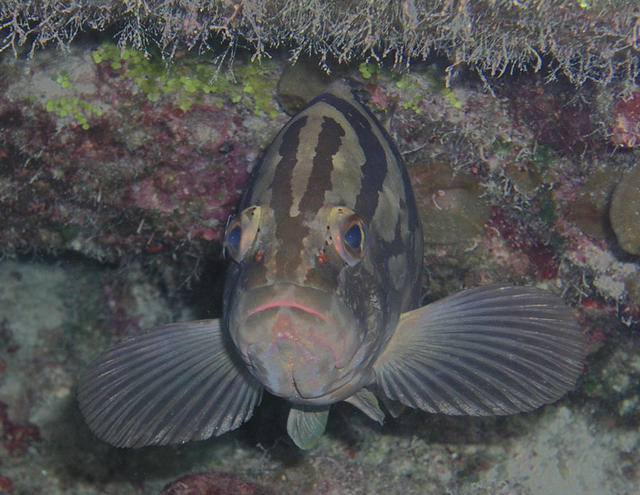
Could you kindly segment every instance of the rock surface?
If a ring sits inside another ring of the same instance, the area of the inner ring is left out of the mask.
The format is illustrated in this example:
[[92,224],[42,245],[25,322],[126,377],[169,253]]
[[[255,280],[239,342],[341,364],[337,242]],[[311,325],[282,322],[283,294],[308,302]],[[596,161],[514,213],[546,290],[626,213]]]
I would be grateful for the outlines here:
[[640,166],[636,165],[629,171],[624,176],[616,188],[614,192],[609,213],[611,225],[616,235],[619,245],[628,253],[637,255],[640,254]]
[[[595,95],[592,88],[547,82],[538,74],[482,81],[464,72],[449,75],[439,65],[417,66],[400,74],[383,65],[367,64],[343,69],[363,81],[374,108],[387,110],[392,134],[406,163],[430,238],[425,246],[425,300],[433,300],[467,287],[496,282],[533,284],[561,295],[574,309],[589,343],[584,375],[573,392],[556,404],[529,414],[500,418],[454,418],[409,411],[379,427],[347,404],[334,406],[326,433],[315,450],[302,454],[288,441],[285,429],[287,406],[267,395],[252,420],[238,430],[211,440],[170,447],[129,450],[113,448],[94,438],[83,423],[74,398],[77,377],[90,360],[111,344],[166,321],[219,317],[225,265],[219,254],[224,221],[241,194],[253,162],[288,118],[274,98],[289,55],[281,54],[261,66],[236,57],[233,74],[211,81],[210,62],[182,53],[169,73],[156,59],[111,45],[76,46],[62,58],[55,52],[39,52],[30,60],[0,59],[0,424],[0,489],[18,494],[153,495],[190,473],[224,472],[277,494],[456,493],[465,494],[640,493],[638,367],[640,320],[640,267],[636,258],[623,254],[603,219],[609,205],[605,191],[639,161],[632,146],[613,154],[611,136],[590,121],[608,108],[593,109],[592,101],[617,101],[614,88]],[[590,222],[584,210],[597,213]]]
[[270,495],[270,493],[252,483],[247,482],[227,473],[200,473],[186,476],[170,483],[161,490],[160,495]]

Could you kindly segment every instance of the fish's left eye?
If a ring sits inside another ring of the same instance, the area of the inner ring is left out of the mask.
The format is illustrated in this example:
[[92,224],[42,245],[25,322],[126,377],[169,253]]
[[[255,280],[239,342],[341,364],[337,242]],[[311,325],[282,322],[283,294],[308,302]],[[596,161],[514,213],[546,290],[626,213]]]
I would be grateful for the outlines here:
[[355,266],[364,256],[366,249],[368,238],[367,228],[366,223],[362,217],[349,208],[340,206],[332,209],[329,216],[329,223],[328,227],[332,242],[336,250],[342,259],[350,266]]
[[360,249],[362,243],[363,235],[363,230],[360,224],[353,224],[346,232],[344,238],[345,242],[353,249],[356,250]]
[[228,221],[223,244],[224,250],[237,262],[241,262],[254,245],[260,227],[261,209],[259,206],[252,206],[242,211],[239,215],[230,217]]

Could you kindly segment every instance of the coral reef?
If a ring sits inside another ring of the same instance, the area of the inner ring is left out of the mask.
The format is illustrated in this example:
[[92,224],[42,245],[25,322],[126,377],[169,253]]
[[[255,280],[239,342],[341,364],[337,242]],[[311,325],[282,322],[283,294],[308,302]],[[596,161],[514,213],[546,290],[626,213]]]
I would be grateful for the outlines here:
[[4,60],[3,94],[0,103],[0,198],[4,225],[0,237],[3,249],[27,248],[45,249],[72,250],[100,260],[110,260],[143,252],[156,253],[161,257],[174,257],[177,252],[197,258],[204,252],[206,242],[219,239],[226,220],[244,187],[257,152],[266,139],[256,114],[277,117],[271,94],[276,83],[268,75],[274,66],[247,64],[212,81],[218,67],[189,59],[167,71],[161,61],[130,50],[119,51],[113,44],[104,44],[67,65],[47,56],[28,65],[36,75],[25,84],[10,61]]
[[615,105],[615,125],[613,126],[611,139],[614,144],[632,148],[640,145],[640,92],[634,91],[627,97],[623,97],[618,100]]
[[[302,454],[286,439],[286,411],[280,400],[266,396],[254,418],[237,431],[212,440],[178,446],[127,451],[105,445],[88,432],[73,401],[77,374],[101,349],[128,336],[167,321],[219,316],[224,265],[219,256],[224,221],[241,195],[257,156],[288,118],[276,101],[292,111],[315,94],[325,78],[313,64],[286,65],[289,54],[274,53],[273,59],[260,66],[238,51],[231,73],[210,60],[177,50],[170,64],[157,53],[92,42],[88,45],[72,45],[63,58],[54,50],[36,51],[31,59],[0,57],[0,425],[0,493],[146,494],[219,483],[230,483],[276,494],[447,493],[473,494],[636,493],[640,490],[640,404],[639,395],[640,268],[638,256],[624,251],[617,225],[633,228],[637,189],[621,200],[622,214],[611,205],[612,193],[637,184],[638,147],[613,129],[622,111],[629,131],[639,126],[640,114],[621,96],[622,86],[572,85],[553,71],[494,78],[463,71],[447,72],[445,64],[414,64],[410,72],[396,73],[390,65],[361,61],[338,71],[361,78],[373,109],[387,122],[408,167],[425,226],[425,300],[433,300],[469,286],[503,281],[537,285],[561,296],[573,307],[588,340],[585,373],[574,391],[556,405],[512,418],[453,418],[408,411],[380,427],[345,403],[334,407],[326,434],[315,450]],[[252,12],[221,1],[219,15],[232,16],[228,34],[235,37]],[[578,15],[591,22],[595,3],[573,2],[555,20]],[[408,16],[424,16],[424,6],[400,1]],[[523,2],[509,2],[509,13],[534,16]],[[198,26],[205,18],[195,16],[174,29]],[[460,1],[454,17],[477,8]],[[610,19],[605,15],[592,29],[604,29]],[[150,11],[138,10],[140,22]],[[610,2],[597,3],[603,13]]]
[[324,64],[361,58],[377,61],[389,57],[399,66],[427,58],[437,51],[447,55],[453,68],[464,64],[474,66],[493,75],[507,73],[526,68],[536,70],[549,63],[553,69],[579,84],[591,80],[607,84],[615,77],[632,83],[640,69],[636,55],[640,43],[637,4],[631,0],[541,0],[536,2],[505,0],[460,1],[456,0],[421,1],[409,0],[382,0],[374,2],[316,0],[303,3],[286,1],[226,0],[215,2],[194,1],[181,3],[126,0],[119,2],[71,2],[62,10],[54,0],[5,0],[0,5],[0,50],[30,51],[51,43],[65,46],[84,30],[102,30],[117,26],[119,44],[143,50],[155,45],[162,47],[167,56],[172,57],[185,48],[203,51],[219,42],[227,47],[227,55],[242,45],[249,46],[256,57],[268,56],[273,47],[289,46],[294,59],[305,52],[314,55]]

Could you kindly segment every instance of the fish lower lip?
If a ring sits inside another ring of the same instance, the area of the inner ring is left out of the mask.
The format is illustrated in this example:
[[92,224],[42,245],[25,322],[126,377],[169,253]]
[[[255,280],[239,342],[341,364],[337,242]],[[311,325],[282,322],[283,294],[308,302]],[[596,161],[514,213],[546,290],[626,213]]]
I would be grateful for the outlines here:
[[326,373],[321,372],[322,366],[311,356],[301,359],[297,356],[309,353],[308,349],[299,344],[291,343],[292,348],[288,350],[275,343],[271,343],[265,347],[261,347],[258,343],[249,345],[246,352],[248,364],[253,373],[263,384],[269,390],[276,395],[280,395],[290,398],[305,400],[315,400],[324,397],[327,392],[327,385],[321,382]]

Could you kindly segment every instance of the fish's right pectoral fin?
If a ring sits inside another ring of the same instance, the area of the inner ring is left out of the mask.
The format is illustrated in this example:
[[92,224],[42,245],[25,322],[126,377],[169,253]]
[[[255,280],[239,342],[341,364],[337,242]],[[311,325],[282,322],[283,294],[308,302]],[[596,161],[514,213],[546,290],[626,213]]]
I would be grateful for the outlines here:
[[374,366],[377,385],[387,397],[408,406],[431,412],[459,415],[502,415],[531,410],[541,405],[555,401],[571,388],[582,371],[584,352],[583,336],[568,307],[557,296],[532,287],[489,286],[467,290],[402,315],[396,331]]
[[88,369],[80,379],[78,394],[80,408],[90,428],[98,437],[115,446],[122,447],[136,447],[184,442],[209,438],[237,428],[250,417],[261,398],[262,387],[249,373],[226,341],[218,320],[199,321],[169,324],[123,342],[104,352]]

